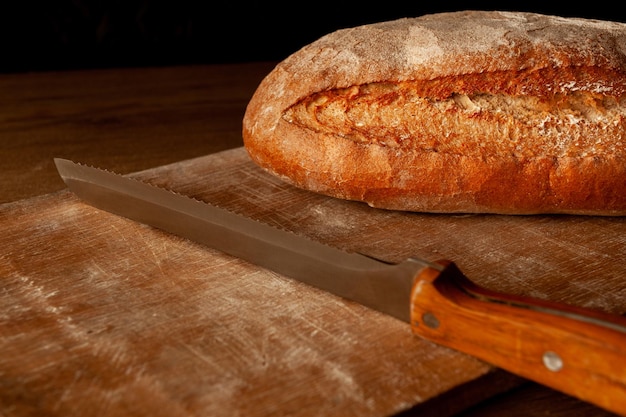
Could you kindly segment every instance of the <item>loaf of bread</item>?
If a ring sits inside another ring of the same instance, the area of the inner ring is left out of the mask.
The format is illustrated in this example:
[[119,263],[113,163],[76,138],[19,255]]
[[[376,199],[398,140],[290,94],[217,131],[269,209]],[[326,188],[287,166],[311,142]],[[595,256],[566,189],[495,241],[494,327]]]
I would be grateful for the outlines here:
[[421,16],[339,30],[309,44],[279,63],[260,85],[250,101],[243,120],[244,145],[252,159],[263,168],[298,187],[339,198],[362,201],[379,208],[420,212],[525,214],[558,213],[617,216],[626,214],[626,24],[621,23],[516,12],[465,11]]

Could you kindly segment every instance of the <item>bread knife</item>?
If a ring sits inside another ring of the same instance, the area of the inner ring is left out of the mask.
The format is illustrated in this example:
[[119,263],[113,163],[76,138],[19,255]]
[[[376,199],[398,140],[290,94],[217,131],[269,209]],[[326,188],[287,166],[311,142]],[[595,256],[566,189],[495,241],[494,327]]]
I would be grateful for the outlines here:
[[450,261],[431,262],[414,258],[398,263],[388,263],[362,254],[347,252],[268,225],[201,201],[121,175],[61,159],[55,159],[57,170],[68,188],[85,202],[95,207],[183,237],[361,304],[409,323],[414,334],[440,344],[474,356],[488,363],[619,414],[626,416],[626,317],[549,301],[497,293],[474,284]]

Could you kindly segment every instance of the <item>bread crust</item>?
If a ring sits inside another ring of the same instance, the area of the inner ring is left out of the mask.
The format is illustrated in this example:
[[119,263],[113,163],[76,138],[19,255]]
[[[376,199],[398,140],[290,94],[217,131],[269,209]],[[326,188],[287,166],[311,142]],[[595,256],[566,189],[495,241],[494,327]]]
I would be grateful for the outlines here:
[[525,13],[466,11],[428,15],[345,29],[324,36],[285,59],[262,81],[249,103],[243,121],[243,142],[252,159],[264,169],[299,187],[339,198],[363,201],[375,207],[421,212],[522,214],[561,213],[616,216],[626,215],[626,24]]

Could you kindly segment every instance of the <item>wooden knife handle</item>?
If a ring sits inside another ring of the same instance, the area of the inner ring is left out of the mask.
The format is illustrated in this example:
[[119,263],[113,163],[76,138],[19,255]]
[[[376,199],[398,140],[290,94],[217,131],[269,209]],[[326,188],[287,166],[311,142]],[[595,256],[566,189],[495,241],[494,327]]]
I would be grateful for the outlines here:
[[427,267],[417,275],[412,291],[411,324],[414,333],[435,342],[469,354],[508,371],[589,402],[612,412],[626,416],[626,318],[597,311],[529,298],[501,294],[479,287],[466,278],[452,262],[439,262],[445,267],[441,270]]

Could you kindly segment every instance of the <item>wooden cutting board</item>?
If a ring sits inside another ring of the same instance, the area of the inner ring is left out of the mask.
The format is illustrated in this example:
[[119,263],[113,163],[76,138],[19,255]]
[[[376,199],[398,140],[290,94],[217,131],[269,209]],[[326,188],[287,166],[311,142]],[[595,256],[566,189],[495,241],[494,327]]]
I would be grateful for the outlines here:
[[[204,415],[219,416],[387,416],[410,410],[421,415],[450,415],[519,383],[519,379],[470,357],[416,338],[404,323],[188,241],[87,206],[65,191],[0,206],[3,250],[0,254],[0,410],[11,416],[135,415],[140,416]],[[377,210],[360,203],[337,200],[293,188],[263,172],[250,161],[242,147],[145,171],[132,176],[222,206],[256,219],[335,246],[392,261],[414,256],[430,259],[452,258],[474,282],[495,290],[559,301],[618,314],[626,313],[626,219],[564,216],[431,215]]]

